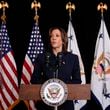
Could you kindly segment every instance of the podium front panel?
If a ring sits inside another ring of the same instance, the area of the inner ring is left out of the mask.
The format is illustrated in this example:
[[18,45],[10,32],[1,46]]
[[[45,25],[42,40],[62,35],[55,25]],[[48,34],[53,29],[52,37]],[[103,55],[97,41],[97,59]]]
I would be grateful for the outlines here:
[[[68,90],[68,100],[89,100],[90,98],[90,84],[67,84]],[[42,85],[41,84],[37,84],[25,85],[21,84],[23,85],[20,85],[19,96],[21,100],[41,100],[40,94],[40,90]]]

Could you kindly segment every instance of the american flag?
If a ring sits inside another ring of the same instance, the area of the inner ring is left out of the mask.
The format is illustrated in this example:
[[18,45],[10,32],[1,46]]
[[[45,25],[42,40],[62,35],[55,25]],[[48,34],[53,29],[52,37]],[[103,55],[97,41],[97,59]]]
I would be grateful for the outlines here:
[[8,35],[8,32],[6,26],[6,22],[2,22],[0,32],[0,73],[2,81],[0,82],[2,83],[0,87],[0,100],[1,108],[4,110],[6,110],[13,105],[18,98],[19,97],[18,92],[18,86],[17,71],[16,65],[13,54],[13,51],[11,47]]
[[[38,54],[43,53],[44,48],[44,44],[43,44],[39,28],[38,23],[34,23],[34,24],[31,34],[29,45],[25,58],[22,71],[21,84],[30,84],[31,77],[34,69],[34,66],[35,60]],[[31,106],[32,107],[29,109],[33,108],[32,110],[34,110],[34,108],[32,106],[34,105],[30,104]],[[31,100],[30,102],[32,102]]]

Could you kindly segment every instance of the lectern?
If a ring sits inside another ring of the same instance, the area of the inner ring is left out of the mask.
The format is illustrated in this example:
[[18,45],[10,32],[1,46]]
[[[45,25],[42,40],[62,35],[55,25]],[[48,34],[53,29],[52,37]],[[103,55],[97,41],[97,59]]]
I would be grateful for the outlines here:
[[[90,98],[90,84],[66,84],[68,89],[68,93],[67,100],[89,100]],[[42,100],[41,95],[41,91],[42,85],[40,84],[34,84],[30,85],[20,85],[20,90],[19,92],[20,100]],[[57,110],[56,108],[55,110]],[[56,107],[57,109],[57,106]]]
[[[68,100],[90,100],[90,84],[67,84],[68,90]],[[40,94],[40,90],[42,85],[40,84],[25,85],[21,84],[23,85],[20,85],[19,96],[21,101],[22,100],[41,100]]]

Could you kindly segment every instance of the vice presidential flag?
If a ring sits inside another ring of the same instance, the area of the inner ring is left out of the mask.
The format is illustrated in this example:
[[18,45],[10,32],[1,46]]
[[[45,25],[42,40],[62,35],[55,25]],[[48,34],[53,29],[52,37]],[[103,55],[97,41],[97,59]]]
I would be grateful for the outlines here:
[[[25,58],[22,71],[21,84],[30,84],[31,77],[34,69],[35,58],[36,59],[38,54],[41,53],[43,53],[44,47],[43,48],[44,45],[42,41],[42,40],[38,24],[36,23],[35,23],[32,30],[29,44],[27,52]],[[35,110],[33,101],[30,101],[30,110]]]
[[8,33],[6,26],[6,23],[4,22],[2,22],[0,30],[0,76],[1,80],[0,89],[0,108],[3,110],[7,110],[11,107],[16,103],[17,103],[17,99],[19,98],[18,93],[18,88],[17,69],[13,54],[13,51],[10,44]]
[[[69,20],[68,31],[67,30],[68,40],[68,51],[69,51],[77,55],[78,55],[80,67],[80,71],[82,84],[85,84],[86,83],[85,74],[84,67],[80,53],[78,45],[76,38],[75,32],[72,24],[71,20]],[[83,108],[82,107],[86,104],[86,100],[77,100],[76,102],[75,100],[74,107],[75,105],[75,110],[79,110]]]
[[94,95],[94,98],[99,105],[101,105],[102,109],[103,110],[109,110],[110,108],[110,40],[109,35],[107,31],[106,25],[104,20],[102,17],[101,22],[101,23],[97,39],[96,43],[94,56],[94,60],[92,68],[91,79],[91,89]]

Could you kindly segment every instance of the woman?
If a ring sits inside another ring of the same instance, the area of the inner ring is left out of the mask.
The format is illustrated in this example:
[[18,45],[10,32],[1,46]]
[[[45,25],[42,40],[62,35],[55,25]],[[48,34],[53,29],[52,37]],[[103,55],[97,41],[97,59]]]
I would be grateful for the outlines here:
[[[81,83],[80,73],[79,64],[78,56],[73,54],[69,52],[67,52],[67,48],[68,40],[66,32],[62,28],[58,27],[53,27],[49,29],[50,43],[50,51],[46,53],[39,55],[36,61],[35,68],[35,69],[32,76],[31,83],[34,84],[44,83],[47,80],[51,78],[57,78],[68,84],[76,84]],[[58,110],[74,110],[74,108],[73,101],[71,101],[67,100],[67,101],[62,104],[62,105],[58,107]],[[38,110],[53,110],[53,107],[51,107],[45,104],[41,101],[37,101],[36,105],[37,109]]]

